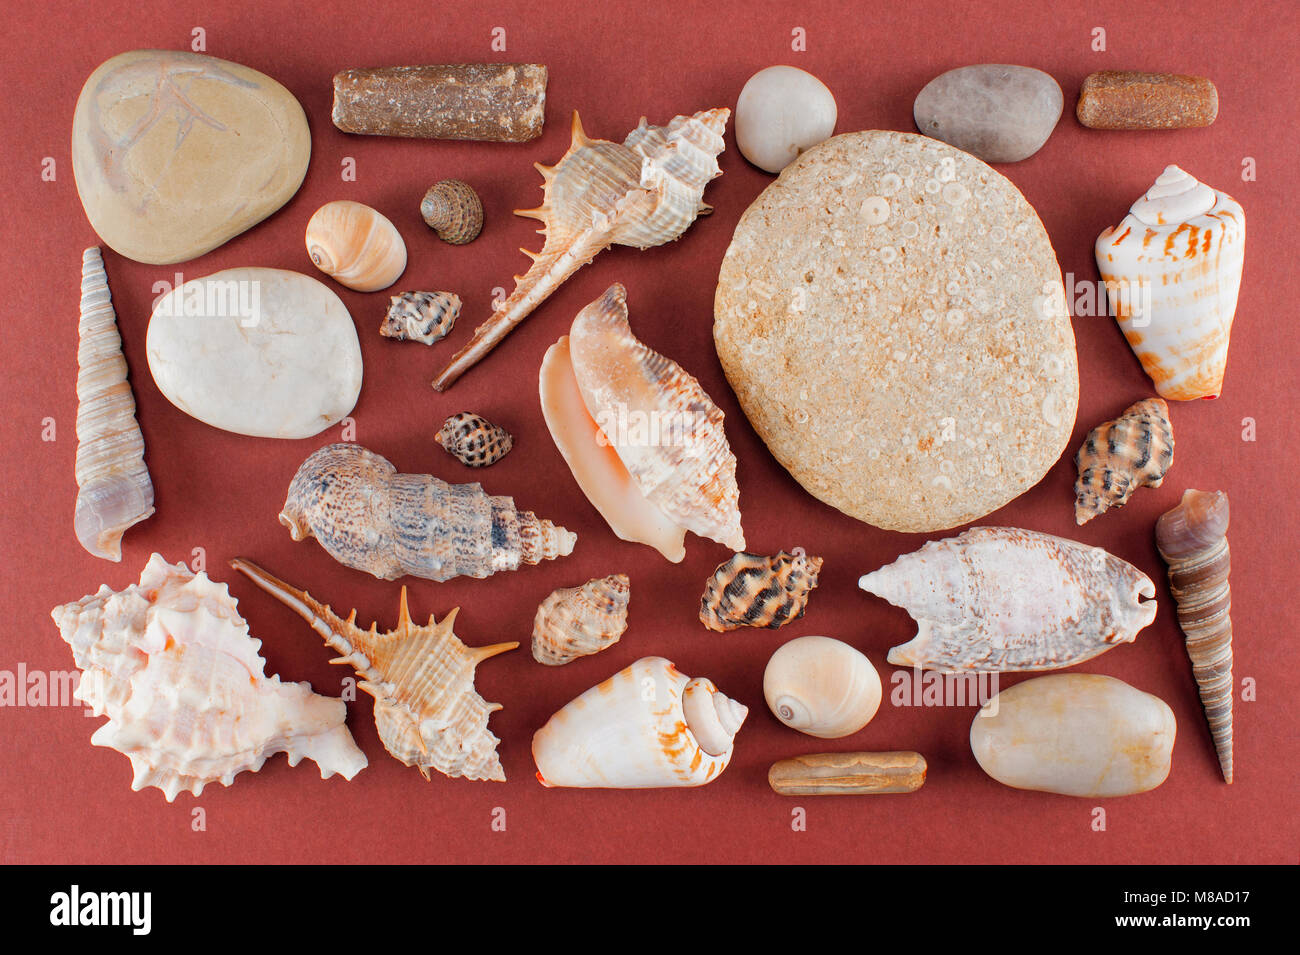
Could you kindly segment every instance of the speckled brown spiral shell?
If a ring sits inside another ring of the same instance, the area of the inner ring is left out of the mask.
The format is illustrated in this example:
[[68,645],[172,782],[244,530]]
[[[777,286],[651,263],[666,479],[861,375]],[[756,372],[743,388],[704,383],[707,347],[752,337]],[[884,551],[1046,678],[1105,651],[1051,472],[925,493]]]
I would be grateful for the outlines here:
[[423,219],[443,241],[455,245],[466,244],[478,236],[483,225],[483,211],[481,201],[472,187],[460,180],[450,179],[438,182],[427,191],[421,202],[420,208]]
[[398,340],[411,340],[431,345],[442,339],[452,330],[461,310],[462,302],[458,295],[448,292],[408,291],[392,297],[389,309],[380,327],[380,335]]
[[783,552],[771,557],[742,552],[718,567],[708,582],[701,599],[700,620],[708,629],[723,632],[744,626],[776,629],[804,615],[809,593],[817,586],[822,558]]
[[462,412],[447,418],[435,439],[444,449],[469,467],[487,467],[504,457],[513,447],[513,438],[509,432],[474,413]]
[[1131,405],[1118,419],[1105,422],[1093,429],[1074,457],[1079,475],[1075,485],[1076,499],[1076,522],[1081,525],[1111,508],[1122,506],[1139,486],[1159,487],[1173,461],[1174,439],[1166,402],[1159,398],[1149,398]]
[[625,573],[590,580],[579,587],[557,589],[542,602],[535,616],[531,647],[533,657],[540,663],[550,666],[564,665],[579,657],[594,654],[615,644],[626,630],[630,595],[630,580]]

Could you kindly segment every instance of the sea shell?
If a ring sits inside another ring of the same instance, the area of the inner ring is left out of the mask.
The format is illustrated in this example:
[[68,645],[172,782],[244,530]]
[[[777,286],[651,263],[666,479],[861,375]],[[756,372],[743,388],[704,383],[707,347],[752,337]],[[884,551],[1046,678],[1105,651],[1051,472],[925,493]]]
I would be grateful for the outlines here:
[[135,404],[100,251],[96,246],[83,252],[79,332],[76,479],[79,488],[73,525],[79,542],[92,555],[115,561],[121,560],[121,537],[127,529],[154,514],[154,490],[144,459],[144,441],[135,416]]
[[427,474],[401,474],[385,458],[353,443],[339,443],[323,447],[308,457],[294,475],[280,519],[296,542],[312,536],[339,563],[390,581],[406,574],[441,581],[462,575],[478,578],[571,554],[577,535],[525,511],[518,510],[509,496],[489,496],[479,484],[449,484]]
[[481,201],[472,187],[460,180],[450,179],[438,182],[427,191],[421,202],[420,213],[425,222],[445,242],[455,245],[466,244],[478,236],[483,224],[483,211]]
[[810,736],[832,739],[851,735],[866,726],[876,714],[882,698],[882,686],[878,673],[867,657],[848,644],[825,636],[804,636],[789,641],[775,651],[766,665],[763,681],[764,695],[769,709],[783,724]]
[[392,222],[376,210],[361,203],[349,200],[336,200],[321,206],[310,219],[306,231],[306,248],[315,266],[347,287],[362,292],[375,291],[389,287],[402,275],[407,263],[407,253],[403,239]]
[[1123,506],[1138,487],[1159,487],[1173,461],[1174,441],[1167,403],[1159,398],[1149,398],[1131,405],[1118,419],[1105,422],[1093,429],[1074,457],[1077,470],[1075,514],[1077,524],[1081,525],[1113,507]]
[[298,613],[341,656],[331,662],[351,664],[361,678],[357,685],[375,698],[374,716],[378,733],[389,753],[405,765],[417,767],[426,780],[431,768],[453,778],[502,781],[506,780],[496,749],[499,740],[487,729],[490,714],[503,707],[487,703],[476,691],[473,678],[479,662],[518,647],[518,641],[469,648],[452,631],[459,608],[451,609],[440,622],[431,615],[426,626],[414,625],[409,614],[406,586],[401,591],[397,628],[381,634],[374,622],[368,631],[355,627],[355,609],[345,621],[301,589],[297,590],[251,562],[235,558],[230,565],[250,578],[255,584]]
[[468,467],[487,467],[502,458],[513,448],[513,438],[509,432],[478,415],[468,412],[462,412],[448,417],[435,437],[437,443]]
[[451,331],[460,313],[462,303],[459,296],[450,292],[407,291],[391,298],[389,309],[380,327],[380,335],[398,340],[411,340],[431,345],[441,340]]
[[547,352],[538,378],[543,412],[550,433],[584,493],[621,539],[650,544],[674,563],[684,559],[684,534],[688,530],[739,551],[745,548],[735,475],[736,462],[723,429],[724,415],[688,372],[636,339],[629,327],[625,288],[616,284],[577,314],[570,333]]
[[1066,667],[1088,660],[1119,644],[1131,641],[1156,618],[1156,601],[1141,602],[1141,597],[1155,597],[1155,584],[1138,569],[1101,549],[1032,531],[1006,527],[976,527],[954,538],[934,541],[859,580],[859,587],[907,610],[919,626],[913,641],[890,649],[887,662],[897,666],[913,666],[942,672],[1043,670]]
[[535,617],[531,648],[534,659],[545,665],[560,666],[580,657],[594,654],[617,643],[627,626],[627,617],[630,598],[630,581],[626,574],[617,574],[594,579],[578,587],[557,589],[540,604]]
[[733,738],[747,715],[747,708],[722,694],[707,678],[688,679],[669,661],[658,656],[640,659],[578,697],[555,714],[533,737],[532,750],[540,783],[548,787],[613,788],[617,789],[700,786],[711,781],[727,767],[733,752]]
[[1226,537],[1229,520],[1228,495],[1222,491],[1208,492],[1187,489],[1179,505],[1161,516],[1156,525],[1157,546],[1168,567],[1171,590],[1175,600],[1179,624],[1186,638],[1186,646],[1225,782],[1233,782],[1233,667],[1229,546]]
[[109,720],[90,737],[93,744],[114,748],[131,759],[134,791],[150,785],[161,789],[170,803],[181,790],[198,796],[207,784],[218,781],[228,787],[239,772],[256,771],[275,753],[285,752],[292,767],[305,756],[316,762],[323,779],[337,773],[349,780],[368,763],[345,726],[346,706],[341,700],[315,694],[307,683],[282,683],[277,676],[265,676],[259,640],[252,638],[226,586],[210,580],[205,573],[193,574],[182,564],[170,565],[155,552],[145,566],[139,583],[116,593],[103,585],[97,593],[54,609],[52,615],[82,672],[75,696]]
[[601,251],[616,243],[644,250],[679,238],[700,214],[712,211],[701,199],[707,182],[722,174],[716,158],[724,149],[723,135],[730,110],[717,108],[687,116],[677,116],[665,127],[649,126],[644,119],[622,144],[587,138],[575,111],[570,149],[554,167],[536,166],[544,181],[544,202],[537,208],[516,213],[541,220],[546,240],[540,254],[523,250],[534,263],[516,282],[515,290],[475,332],[471,341],[455,355],[432,383],[441,392],[477,363],[568,278]]
[[971,724],[970,745],[980,767],[991,777],[1009,787],[1085,797],[1110,797],[1140,793],[1159,787],[1169,775],[1176,732],[1175,714],[1162,700],[1112,677],[1089,674],[1055,674],[1027,680],[1000,692],[985,703]]
[[837,107],[833,94],[817,77],[796,67],[780,65],[760,70],[745,83],[737,101],[734,127],[738,148],[749,162],[770,173],[778,173],[805,151],[832,136],[837,118]]
[[770,557],[741,552],[719,566],[706,584],[700,603],[699,618],[709,630],[723,632],[745,627],[779,628],[803,616],[810,593],[817,585],[823,558],[807,556],[797,547],[795,553],[782,552]]
[[1176,166],[1170,164],[1117,227],[1105,229],[1095,244],[1096,259],[1107,288],[1111,311],[1161,397],[1179,400],[1217,397],[1221,392],[1231,328],[1236,308],[1244,258],[1245,219],[1242,207],[1228,195],[1205,185]]

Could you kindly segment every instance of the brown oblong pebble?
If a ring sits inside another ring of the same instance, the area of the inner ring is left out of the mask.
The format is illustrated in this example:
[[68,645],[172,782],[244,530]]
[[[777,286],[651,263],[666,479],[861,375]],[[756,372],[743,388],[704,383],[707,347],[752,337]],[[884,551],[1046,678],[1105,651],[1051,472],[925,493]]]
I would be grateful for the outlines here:
[[506,142],[527,142],[540,136],[543,128],[547,67],[539,64],[494,64],[482,63],[352,69],[334,75],[333,124],[344,132],[398,137]]
[[1209,126],[1216,120],[1218,109],[1218,93],[1212,81],[1204,77],[1131,71],[1103,71],[1090,74],[1083,82],[1076,112],[1080,122],[1089,128],[1111,130],[1188,128]]
[[771,787],[779,795],[821,795],[899,793],[909,793],[920,789],[925,780],[927,765],[923,755],[910,751],[856,752],[811,754],[778,761],[770,767],[768,779]]

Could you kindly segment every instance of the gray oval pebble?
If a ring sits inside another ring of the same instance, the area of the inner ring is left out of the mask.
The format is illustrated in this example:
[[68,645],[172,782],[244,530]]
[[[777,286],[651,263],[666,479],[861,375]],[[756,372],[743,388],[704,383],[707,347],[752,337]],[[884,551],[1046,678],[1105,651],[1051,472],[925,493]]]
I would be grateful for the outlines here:
[[1016,162],[1031,156],[1041,148],[1055,127],[1062,113],[1063,95],[1058,83],[1048,74],[1032,68],[1010,65],[984,64],[958,68],[940,75],[928,83],[917,96],[914,106],[914,117],[918,129],[922,134],[957,147],[987,162]]

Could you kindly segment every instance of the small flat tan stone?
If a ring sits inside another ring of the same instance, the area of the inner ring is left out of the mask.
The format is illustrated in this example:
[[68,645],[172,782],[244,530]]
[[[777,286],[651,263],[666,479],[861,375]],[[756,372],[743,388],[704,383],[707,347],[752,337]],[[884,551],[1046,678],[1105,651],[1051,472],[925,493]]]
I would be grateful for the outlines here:
[[310,135],[304,111],[293,95],[278,82],[248,67],[212,57],[182,51],[136,50],[110,58],[91,74],[80,93],[73,120],[72,157],[77,189],[89,221],[104,243],[123,256],[151,265],[184,262],[212,250],[272,214],[292,197],[303,180],[310,156]]

